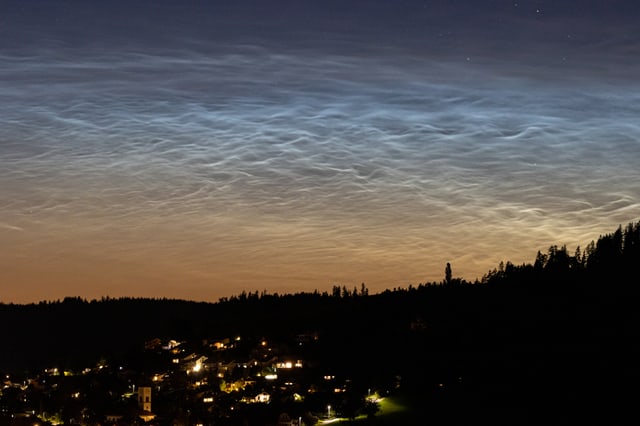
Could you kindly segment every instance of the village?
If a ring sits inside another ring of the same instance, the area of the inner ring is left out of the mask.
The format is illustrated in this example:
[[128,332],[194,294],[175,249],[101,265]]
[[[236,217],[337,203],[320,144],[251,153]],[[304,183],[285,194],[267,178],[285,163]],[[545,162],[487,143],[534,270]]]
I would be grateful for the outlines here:
[[197,343],[157,338],[145,342],[143,351],[128,365],[116,365],[105,359],[80,371],[70,371],[52,367],[30,376],[5,374],[0,395],[0,424],[37,426],[66,424],[87,425],[195,425],[224,424],[264,424],[295,426],[309,425],[366,415],[373,416],[379,409],[378,400],[385,389],[372,389],[368,383],[356,383],[349,377],[338,375],[332,366],[322,365],[312,355],[319,345],[318,333],[298,334],[285,342],[276,342],[263,337],[256,339],[239,336],[206,340]]

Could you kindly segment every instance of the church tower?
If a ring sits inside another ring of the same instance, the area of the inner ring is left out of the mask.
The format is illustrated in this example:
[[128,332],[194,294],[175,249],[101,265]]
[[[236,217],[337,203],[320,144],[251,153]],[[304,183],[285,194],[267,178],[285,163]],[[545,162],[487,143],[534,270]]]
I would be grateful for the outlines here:
[[151,395],[152,387],[138,387],[138,408],[146,412],[151,412]]

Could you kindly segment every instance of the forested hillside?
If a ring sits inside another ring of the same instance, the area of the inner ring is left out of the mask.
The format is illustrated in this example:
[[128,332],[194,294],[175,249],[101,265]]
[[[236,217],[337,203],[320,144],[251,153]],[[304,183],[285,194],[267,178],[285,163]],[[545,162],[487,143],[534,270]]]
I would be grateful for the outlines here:
[[532,401],[549,406],[578,407],[605,403],[617,406],[632,404],[637,392],[625,390],[640,377],[640,339],[640,315],[635,294],[640,260],[640,221],[601,236],[586,247],[570,251],[564,246],[552,246],[545,252],[538,252],[532,263],[515,265],[507,261],[472,283],[445,273],[443,280],[369,295],[365,286],[353,290],[336,285],[328,292],[292,294],[244,293],[212,304],[162,299],[108,299],[87,301],[76,298],[26,305],[0,304],[1,335],[0,370],[35,369],[53,365],[75,368],[106,358],[132,364],[146,341],[155,337],[194,340],[242,335],[287,339],[301,333],[315,332],[323,343],[313,357],[337,370],[348,370],[353,376],[381,382],[401,378],[404,388],[424,392],[423,384],[437,382],[458,389],[461,401],[442,401],[442,407],[462,401],[479,411],[488,406],[529,407]]

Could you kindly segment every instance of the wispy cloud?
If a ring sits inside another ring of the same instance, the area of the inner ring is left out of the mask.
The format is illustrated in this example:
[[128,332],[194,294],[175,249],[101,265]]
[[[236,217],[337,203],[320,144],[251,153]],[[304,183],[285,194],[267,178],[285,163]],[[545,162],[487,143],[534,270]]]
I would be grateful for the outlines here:
[[3,229],[11,231],[24,231],[24,229],[20,227],[16,226],[6,223],[0,223],[0,229]]
[[[370,289],[441,279],[445,262],[452,262],[456,274],[473,280],[503,260],[525,261],[550,244],[583,245],[600,233],[639,217],[640,89],[632,76],[638,61],[609,43],[604,50],[589,37],[565,39],[560,45],[544,43],[561,33],[557,22],[548,25],[545,40],[531,40],[517,48],[499,38],[470,40],[472,27],[454,36],[433,27],[433,37],[399,39],[401,32],[372,44],[369,33],[349,34],[284,45],[277,34],[270,39],[228,39],[182,33],[169,41],[138,38],[120,49],[119,34],[106,32],[98,47],[54,38],[25,50],[0,49],[0,97],[0,189],[2,229],[22,231],[10,223],[13,216],[39,229],[38,246],[16,239],[35,258],[57,246],[88,257],[104,272],[98,296],[115,280],[124,283],[127,269],[143,293],[148,282],[161,282],[173,296],[215,298],[241,287],[288,286],[292,289],[320,288],[335,281],[367,282]],[[42,262],[42,277],[71,259]],[[539,21],[518,21],[520,30],[533,32]],[[432,38],[441,38],[443,46],[434,46]],[[406,30],[415,37],[418,27]]]

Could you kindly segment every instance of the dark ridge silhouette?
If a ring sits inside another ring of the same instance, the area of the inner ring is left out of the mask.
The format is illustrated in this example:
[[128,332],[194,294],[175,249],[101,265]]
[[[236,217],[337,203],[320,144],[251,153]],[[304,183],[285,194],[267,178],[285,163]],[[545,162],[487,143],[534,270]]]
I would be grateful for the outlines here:
[[[443,280],[370,294],[363,283],[360,289],[335,285],[330,292],[288,294],[244,293],[212,303],[167,299],[106,298],[89,301],[74,297],[28,305],[0,304],[1,371],[34,371],[48,367],[79,369],[105,358],[144,370],[140,356],[145,342],[157,338],[191,341],[240,335],[258,339],[262,336],[287,341],[300,334],[315,332],[321,343],[306,355],[311,361],[354,378],[355,382],[385,386],[398,379],[406,391],[429,396],[429,411],[448,418],[493,417],[498,424],[512,413],[527,411],[542,424],[572,423],[579,417],[612,421],[634,405],[638,391],[628,387],[640,378],[640,314],[635,293],[640,262],[640,221],[599,237],[582,250],[579,246],[572,253],[564,246],[551,246],[546,253],[538,252],[532,264],[515,265],[508,261],[473,282],[451,276],[456,265],[447,265]],[[568,418],[547,418],[552,411]],[[441,396],[440,387],[448,388],[447,396]],[[458,409],[463,402],[466,415]]]

